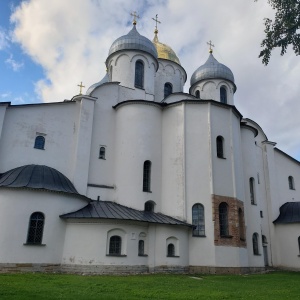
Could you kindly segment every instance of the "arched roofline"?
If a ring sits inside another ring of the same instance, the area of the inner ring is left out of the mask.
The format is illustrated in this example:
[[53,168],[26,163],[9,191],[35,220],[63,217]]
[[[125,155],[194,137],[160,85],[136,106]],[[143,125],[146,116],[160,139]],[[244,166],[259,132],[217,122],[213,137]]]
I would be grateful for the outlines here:
[[158,61],[158,59],[148,52],[147,51],[132,49],[121,49],[123,50],[119,50],[115,52],[114,52],[108,56],[105,63],[107,68],[109,67],[109,61],[111,57],[117,54],[124,52],[132,51],[138,53],[144,53],[149,55],[155,60],[156,64],[156,71],[157,71],[159,66]]
[[163,61],[167,63],[174,64],[180,69],[183,71],[185,77],[184,79],[184,83],[186,82],[187,78],[187,74],[184,68],[179,64],[173,61],[167,59],[159,58],[158,57],[158,62],[161,61]]
[[258,130],[256,128],[246,124],[247,123],[241,122],[241,127],[246,128],[250,130],[254,133],[254,137],[256,137],[258,134]]
[[208,78],[202,79],[196,82],[189,88],[189,92],[191,93],[191,91],[193,88],[195,86],[200,83],[204,81],[210,80],[214,81],[215,80],[221,80],[226,82],[226,81],[231,83],[232,85],[233,83],[233,93],[235,93],[237,89],[237,88],[234,82],[230,80],[226,79],[219,77],[221,78]]
[[[261,129],[260,125],[251,119],[247,118],[243,118],[243,121],[246,121],[246,123],[248,122],[253,123],[257,128],[258,126],[258,131],[260,131],[264,136],[266,141],[268,141],[268,139],[262,128]],[[247,125],[249,125],[248,123]]]
[[91,97],[90,95],[96,90],[101,87],[107,85],[118,85],[121,83],[117,81],[112,81],[110,82],[106,82],[98,85],[93,88],[90,92],[88,96]]
[[[223,103],[213,100],[200,100],[189,94],[183,93],[176,93],[178,94],[187,95],[194,99],[182,99],[178,101],[170,103],[162,102],[157,102],[145,100],[139,99],[141,100],[126,100],[119,103],[113,106],[112,107],[112,108],[117,109],[122,106],[127,105],[137,104],[142,105],[146,105],[155,106],[163,109],[168,108],[172,106],[180,105],[181,103],[198,104],[198,105],[211,104],[215,106],[219,106],[224,108],[231,109],[235,114],[237,116],[242,120],[243,116],[242,115],[236,108],[234,105],[227,104]],[[198,100],[193,100],[196,99]]]

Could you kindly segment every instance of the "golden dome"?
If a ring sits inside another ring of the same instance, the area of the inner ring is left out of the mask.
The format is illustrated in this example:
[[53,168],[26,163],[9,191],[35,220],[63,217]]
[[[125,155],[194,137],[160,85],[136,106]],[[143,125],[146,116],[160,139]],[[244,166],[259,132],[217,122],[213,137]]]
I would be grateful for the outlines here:
[[173,50],[167,45],[159,42],[157,35],[157,33],[155,30],[155,36],[153,40],[153,43],[156,49],[158,54],[158,58],[170,60],[180,65],[180,61],[179,59]]

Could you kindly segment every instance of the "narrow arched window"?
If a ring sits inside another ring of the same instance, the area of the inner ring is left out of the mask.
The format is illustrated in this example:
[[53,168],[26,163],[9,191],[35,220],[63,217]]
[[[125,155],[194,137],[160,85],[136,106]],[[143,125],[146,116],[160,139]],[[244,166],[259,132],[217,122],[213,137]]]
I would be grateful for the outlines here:
[[155,204],[153,201],[150,200],[146,202],[144,208],[145,211],[150,212],[154,212],[154,208]]
[[252,206],[253,205],[257,204],[256,203],[255,194],[255,181],[253,177],[252,176],[249,180],[250,196]]
[[221,86],[220,91],[220,102],[226,104],[227,104],[227,91],[225,87],[226,86]]
[[228,207],[227,203],[223,202],[219,205],[219,218],[220,234],[221,238],[223,236],[228,236],[229,234],[228,217]]
[[121,248],[122,240],[120,236],[115,235],[110,238],[109,247],[109,254],[120,255],[121,255]]
[[204,210],[204,206],[201,204],[194,204],[192,208],[192,216],[193,232],[193,236],[204,236],[205,234],[205,229]]
[[164,89],[164,98],[165,98],[171,94],[172,94],[172,87],[171,83],[167,82],[166,84],[165,82]]
[[240,240],[245,240],[245,233],[244,220],[244,216],[243,211],[240,207],[238,211],[239,227],[239,232]]
[[138,255],[144,255],[144,240],[139,240],[138,245]]
[[40,135],[36,137],[35,140],[34,148],[39,149],[44,149],[45,144],[45,140],[44,136],[40,136]]
[[195,93],[195,97],[199,99],[200,99],[200,91],[198,89]]
[[268,244],[267,239],[265,235],[262,235],[262,241],[263,245],[264,245]]
[[289,176],[288,179],[289,189],[294,190],[295,188],[294,184],[294,180],[292,176]]
[[100,147],[99,154],[99,159],[105,159],[105,149],[106,151],[105,147]]
[[42,242],[43,235],[44,223],[45,218],[43,213],[39,212],[35,212],[31,214],[29,221],[29,225],[27,239],[27,244],[41,244]]
[[170,257],[174,257],[175,255],[175,247],[173,243],[169,243],[171,244],[168,244],[167,249],[167,256]]
[[144,65],[142,61],[141,60],[137,60],[135,64],[135,87],[140,88],[144,88]]
[[151,190],[150,186],[151,182],[151,162],[148,160],[144,162],[143,171],[143,191],[146,192],[150,192]]
[[224,148],[223,150],[224,144],[224,140],[222,136],[218,136],[216,139],[216,143],[217,155],[218,158],[224,158]]
[[253,249],[253,254],[255,255],[259,255],[259,251],[258,238],[258,234],[256,233],[254,233],[252,237]]

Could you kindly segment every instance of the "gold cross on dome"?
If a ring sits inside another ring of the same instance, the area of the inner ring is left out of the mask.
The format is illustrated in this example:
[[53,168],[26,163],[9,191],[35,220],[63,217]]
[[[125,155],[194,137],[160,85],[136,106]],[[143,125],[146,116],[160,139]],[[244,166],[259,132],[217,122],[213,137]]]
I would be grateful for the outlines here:
[[133,21],[133,25],[136,25],[137,23],[136,17],[137,18],[139,18],[139,14],[138,16],[136,11],[135,11],[132,13],[129,14],[134,17]]
[[209,53],[213,53],[213,51],[212,47],[214,47],[214,45],[213,45],[211,40],[208,42],[206,43],[210,46],[209,51]]
[[82,85],[82,81],[79,86],[78,84],[77,86],[80,87],[80,91],[79,95],[82,95],[82,88],[86,86],[84,86]]
[[158,23],[162,24],[160,23],[162,22],[158,21],[158,15],[157,13],[155,18],[152,18],[156,23],[155,29],[155,33],[158,33],[157,25]]

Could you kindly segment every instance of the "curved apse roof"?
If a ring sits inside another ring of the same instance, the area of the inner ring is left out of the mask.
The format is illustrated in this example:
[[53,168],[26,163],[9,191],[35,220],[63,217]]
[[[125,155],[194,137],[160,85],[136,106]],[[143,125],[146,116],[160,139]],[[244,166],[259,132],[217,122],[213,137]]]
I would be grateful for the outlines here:
[[8,171],[0,175],[0,187],[18,188],[22,188],[41,189],[50,191],[61,192],[80,195],[70,180],[64,175],[55,169],[44,165],[26,165]]
[[278,217],[273,223],[276,224],[298,223],[300,223],[300,202],[287,202],[280,207],[280,213]]

